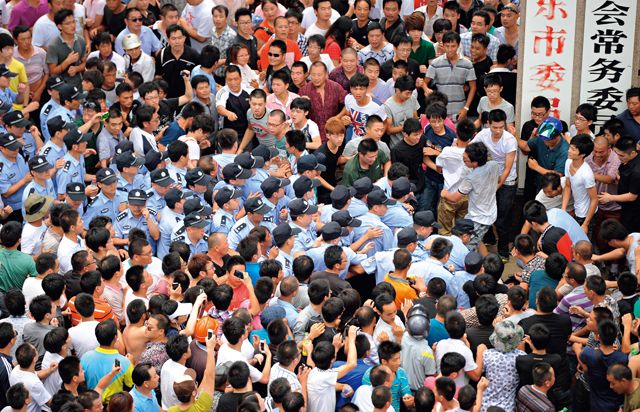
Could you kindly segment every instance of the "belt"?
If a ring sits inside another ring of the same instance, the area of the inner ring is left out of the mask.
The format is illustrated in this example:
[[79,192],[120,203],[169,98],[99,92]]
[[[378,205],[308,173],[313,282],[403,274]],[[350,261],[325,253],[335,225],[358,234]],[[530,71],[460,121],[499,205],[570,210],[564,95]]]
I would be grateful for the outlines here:
[[517,184],[517,180],[513,180],[511,181],[506,181],[502,184],[505,186],[515,186]]

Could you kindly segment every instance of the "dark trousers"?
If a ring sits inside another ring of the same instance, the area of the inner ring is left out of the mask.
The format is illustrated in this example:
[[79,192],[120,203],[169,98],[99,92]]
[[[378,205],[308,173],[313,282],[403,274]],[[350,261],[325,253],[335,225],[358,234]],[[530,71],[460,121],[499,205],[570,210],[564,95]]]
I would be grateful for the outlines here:
[[513,208],[517,187],[516,185],[510,186],[502,185],[498,190],[496,194],[497,210],[497,218],[495,224],[498,237],[498,253],[502,256],[510,256],[509,243],[512,237],[511,237],[513,222],[511,221]]
[[424,190],[418,197],[418,203],[420,211],[430,210],[437,217],[437,212],[438,204],[440,200],[440,194],[443,188],[443,183],[434,182],[434,181],[427,178],[425,181],[425,186]]
[[590,409],[590,391],[585,387],[584,383],[579,379],[574,386],[573,391],[573,404],[571,410],[576,412],[589,411]]

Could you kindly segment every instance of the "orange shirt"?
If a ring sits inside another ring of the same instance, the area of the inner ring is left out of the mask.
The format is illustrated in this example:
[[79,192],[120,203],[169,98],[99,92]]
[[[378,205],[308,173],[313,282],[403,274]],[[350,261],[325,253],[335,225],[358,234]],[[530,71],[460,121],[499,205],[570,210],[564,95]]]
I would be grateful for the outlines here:
[[326,45],[324,51],[324,53],[329,55],[332,60],[338,60],[339,63],[341,59],[341,49],[339,45],[332,36],[326,39]]
[[414,300],[418,298],[416,291],[412,288],[407,280],[397,277],[393,276],[392,271],[385,276],[384,281],[390,283],[396,291],[396,295],[395,302],[397,307],[400,308],[405,299]]
[[[286,43],[287,51],[285,57],[285,62],[290,68],[295,61],[299,61],[303,57],[298,45],[295,41],[288,39],[287,38]],[[266,70],[269,65],[268,54],[270,45],[274,39],[269,39],[263,46],[260,50],[259,56],[259,60],[258,64],[260,70]]]
[[271,37],[274,32],[275,34],[275,28],[268,24],[268,23],[265,19],[254,32],[254,36],[259,40],[264,43],[266,43]]
[[[101,322],[105,320],[112,319],[118,323],[118,319],[110,305],[102,298],[94,298],[94,302],[95,306],[94,313],[94,318],[96,321]],[[68,307],[71,312],[71,322],[73,326],[78,325],[81,321],[81,317],[76,308],[75,305],[76,296],[70,299],[68,303]]]

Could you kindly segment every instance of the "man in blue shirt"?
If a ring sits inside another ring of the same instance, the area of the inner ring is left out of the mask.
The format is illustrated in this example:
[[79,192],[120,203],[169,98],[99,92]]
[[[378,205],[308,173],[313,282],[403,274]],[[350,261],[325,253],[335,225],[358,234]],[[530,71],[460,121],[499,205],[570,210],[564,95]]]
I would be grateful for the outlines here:
[[96,177],[97,185],[101,192],[89,203],[83,217],[86,229],[94,217],[102,215],[109,217],[113,223],[116,221],[116,217],[119,212],[120,204],[126,202],[126,198],[118,195],[116,186],[117,178],[114,170],[108,169],[101,169],[97,172]]
[[157,212],[160,216],[159,228],[160,232],[160,239],[157,246],[157,257],[161,259],[167,254],[168,255],[171,242],[171,238],[173,231],[176,226],[180,226],[184,218],[184,210],[185,196],[183,192],[176,188],[170,188],[164,197],[166,202],[166,206]]
[[633,138],[637,143],[640,138],[640,87],[633,87],[627,90],[626,95],[627,109],[617,116],[623,123],[627,134]]
[[133,399],[134,408],[134,412],[159,412],[160,410],[155,391],[159,384],[159,380],[160,376],[153,366],[148,363],[140,363],[135,366],[132,373],[132,380],[135,386],[130,392]]
[[90,180],[94,177],[86,174],[84,156],[87,151],[87,144],[90,139],[90,135],[84,134],[77,129],[73,129],[64,136],[64,142],[68,151],[64,158],[66,162],[56,175],[56,182],[58,194],[58,199],[63,200],[67,184],[72,182],[83,183],[88,180]]
[[22,145],[14,135],[4,133],[0,135],[0,191],[5,206],[10,206],[16,214],[10,216],[15,217],[19,220],[23,219],[21,213],[23,192],[26,186],[32,179],[27,163],[19,152]]
[[46,87],[51,99],[42,106],[40,113],[40,129],[42,132],[43,137],[46,143],[50,139],[51,135],[48,129],[48,121],[51,117],[51,112],[59,106],[60,106],[60,102],[59,89],[64,83],[63,77],[58,76],[47,78]]
[[370,227],[375,227],[383,230],[383,234],[379,237],[373,239],[374,247],[366,253],[370,257],[378,252],[393,248],[394,238],[393,233],[389,227],[381,221],[381,217],[386,214],[388,206],[396,203],[396,201],[387,197],[381,189],[377,189],[368,194],[367,199],[368,212],[358,218],[362,223],[360,227],[354,228],[354,238],[357,239],[364,235]]

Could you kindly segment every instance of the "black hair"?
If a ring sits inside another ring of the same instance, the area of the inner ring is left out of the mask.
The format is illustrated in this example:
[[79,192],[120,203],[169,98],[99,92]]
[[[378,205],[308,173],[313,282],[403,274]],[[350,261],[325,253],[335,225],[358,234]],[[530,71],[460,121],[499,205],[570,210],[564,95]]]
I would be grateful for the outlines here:
[[453,339],[461,339],[464,335],[466,328],[466,322],[463,316],[458,312],[450,311],[452,312],[447,313],[445,320],[445,328],[449,335]]
[[555,280],[561,280],[567,266],[568,261],[562,254],[558,253],[553,253],[548,256],[545,262],[545,271],[548,276]]
[[247,363],[242,361],[235,361],[229,368],[227,372],[227,378],[230,385],[235,389],[240,389],[246,386],[250,375],[250,371]]
[[543,313],[551,313],[556,308],[558,300],[556,291],[552,287],[548,286],[544,286],[538,291],[536,299],[537,303],[536,304],[538,310]]
[[89,318],[94,314],[95,308],[95,303],[92,294],[87,293],[83,292],[76,295],[75,299],[75,303],[74,307],[81,317],[85,318]]
[[323,304],[321,313],[323,320],[328,323],[334,322],[337,319],[343,314],[344,310],[344,303],[341,298],[335,297],[331,297]]
[[491,326],[497,315],[500,309],[500,306],[495,296],[493,295],[482,295],[476,300],[475,304],[476,312],[479,323],[483,326]]
[[443,355],[440,362],[440,370],[442,376],[447,377],[453,373],[459,372],[465,367],[466,361],[463,355],[456,352],[450,352]]
[[465,148],[465,152],[467,155],[471,163],[477,163],[478,167],[482,166],[486,164],[488,160],[488,150],[484,143],[471,143]]
[[39,295],[32,299],[29,305],[29,311],[31,315],[36,322],[40,322],[44,319],[46,315],[51,313],[53,304],[51,298],[46,295]]
[[183,335],[176,335],[169,337],[169,338],[166,344],[166,351],[169,358],[175,362],[178,362],[184,355],[188,350],[189,346],[189,342],[187,337]]

